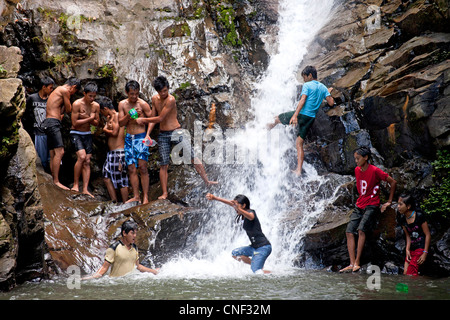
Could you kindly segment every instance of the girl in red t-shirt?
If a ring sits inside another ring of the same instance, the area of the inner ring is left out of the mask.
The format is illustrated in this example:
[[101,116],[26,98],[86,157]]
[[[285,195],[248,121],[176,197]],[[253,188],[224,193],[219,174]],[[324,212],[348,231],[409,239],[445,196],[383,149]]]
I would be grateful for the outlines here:
[[[356,206],[351,216],[346,230],[347,244],[350,260],[350,265],[340,270],[340,272],[358,271],[360,268],[360,259],[364,246],[367,232],[370,232],[377,214],[380,210],[379,186],[381,181],[387,181],[390,186],[390,194],[388,202],[382,205],[381,212],[385,211],[387,207],[391,205],[394,195],[396,185],[396,181],[386,173],[368,162],[371,154],[370,149],[366,147],[360,147],[354,151],[354,158],[357,166],[355,170],[356,183],[359,196],[356,202]],[[355,258],[355,234],[358,234],[358,240],[356,254]]]

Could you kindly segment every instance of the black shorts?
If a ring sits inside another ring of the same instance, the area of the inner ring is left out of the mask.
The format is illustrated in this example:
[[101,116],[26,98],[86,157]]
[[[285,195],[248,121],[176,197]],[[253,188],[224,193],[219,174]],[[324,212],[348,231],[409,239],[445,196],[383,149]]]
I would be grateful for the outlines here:
[[42,122],[41,127],[47,136],[47,145],[49,150],[52,150],[58,148],[64,147],[61,131],[61,121],[57,119],[53,118],[47,118]]
[[358,229],[366,233],[372,230],[375,224],[376,217],[380,211],[379,206],[373,206],[369,205],[363,209],[356,207],[350,217],[350,220],[347,226],[346,231],[348,233],[357,233]]
[[[301,114],[299,114],[297,118],[298,119],[297,128],[297,136],[300,136],[304,141],[306,138],[306,136],[310,128],[313,124],[315,120],[315,118],[311,117]],[[283,125],[289,125],[289,123],[291,119],[295,112],[296,111],[289,111],[291,112],[286,112],[279,115],[278,114],[278,118]]]
[[93,149],[92,146],[92,135],[91,133],[85,134],[79,134],[71,130],[70,134],[72,143],[73,143],[76,152],[77,151],[85,149],[86,154],[92,154]]

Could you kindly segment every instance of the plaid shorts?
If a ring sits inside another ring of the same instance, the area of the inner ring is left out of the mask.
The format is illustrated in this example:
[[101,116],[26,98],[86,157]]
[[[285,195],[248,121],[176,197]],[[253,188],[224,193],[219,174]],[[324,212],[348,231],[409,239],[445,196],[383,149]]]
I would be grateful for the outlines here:
[[[158,138],[159,160],[159,165],[168,165],[170,161],[171,151],[172,153],[172,147],[181,144],[182,150],[190,151],[191,155],[189,160],[192,160],[194,157],[194,148],[192,148],[190,143],[184,134],[182,129],[177,129],[172,131],[160,131]],[[182,157],[184,161],[184,154]]]
[[103,177],[111,180],[113,184],[115,189],[121,188],[129,186],[129,182],[127,172],[127,167],[125,163],[125,153],[123,149],[118,149],[116,150],[110,151],[107,153],[107,157],[103,167]]

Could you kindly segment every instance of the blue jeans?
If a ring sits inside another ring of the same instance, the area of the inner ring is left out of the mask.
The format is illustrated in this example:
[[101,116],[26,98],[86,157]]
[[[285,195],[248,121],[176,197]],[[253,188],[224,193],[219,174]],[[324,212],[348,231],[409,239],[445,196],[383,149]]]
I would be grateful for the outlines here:
[[45,135],[40,135],[36,134],[35,137],[35,148],[38,155],[44,168],[49,168],[50,156],[47,146],[47,136]]
[[263,246],[256,249],[250,246],[241,247],[233,250],[232,252],[232,256],[246,256],[251,258],[251,270],[254,272],[263,268],[265,262],[268,257],[271,253],[273,247],[269,244],[264,246]]

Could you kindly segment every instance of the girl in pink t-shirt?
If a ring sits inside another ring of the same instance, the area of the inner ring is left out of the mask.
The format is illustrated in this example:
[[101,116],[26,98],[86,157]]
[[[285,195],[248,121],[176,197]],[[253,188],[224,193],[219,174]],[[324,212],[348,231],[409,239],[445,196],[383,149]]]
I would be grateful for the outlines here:
[[[395,190],[396,185],[396,181],[386,173],[368,162],[371,154],[370,149],[366,147],[361,147],[354,151],[354,156],[357,167],[355,169],[356,184],[359,196],[356,202],[356,206],[351,216],[346,230],[347,244],[350,260],[350,265],[340,270],[340,272],[358,271],[360,268],[360,260],[364,246],[367,232],[371,231],[376,215],[380,210],[379,186],[381,181],[387,181],[390,186],[390,194],[389,199],[381,208],[381,212],[385,211],[387,207],[391,205]],[[356,254],[355,258],[355,234],[358,234],[358,240]]]

